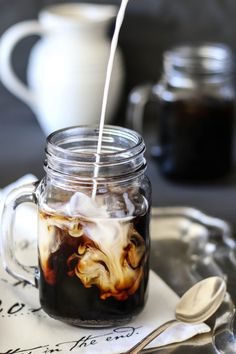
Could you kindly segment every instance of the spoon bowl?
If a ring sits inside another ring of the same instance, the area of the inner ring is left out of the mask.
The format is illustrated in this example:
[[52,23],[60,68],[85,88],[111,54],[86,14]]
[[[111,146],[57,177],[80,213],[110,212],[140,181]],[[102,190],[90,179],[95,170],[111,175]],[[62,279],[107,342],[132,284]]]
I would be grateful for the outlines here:
[[181,322],[195,324],[203,322],[212,316],[217,310],[223,301],[226,291],[226,284],[223,278],[217,276],[213,276],[202,280],[194,285],[188,290],[184,294],[180,299],[176,307],[175,314],[175,319],[174,319],[163,324],[159,327],[150,333],[139,342],[133,347],[124,354],[136,354],[140,352],[143,348],[164,331],[171,326],[176,323]]
[[205,279],[197,283],[188,290],[185,293],[180,299],[176,307],[175,314],[176,319],[182,322],[195,324],[203,322],[214,314],[219,307],[223,300],[226,292],[226,284],[224,280],[218,276],[214,276]]

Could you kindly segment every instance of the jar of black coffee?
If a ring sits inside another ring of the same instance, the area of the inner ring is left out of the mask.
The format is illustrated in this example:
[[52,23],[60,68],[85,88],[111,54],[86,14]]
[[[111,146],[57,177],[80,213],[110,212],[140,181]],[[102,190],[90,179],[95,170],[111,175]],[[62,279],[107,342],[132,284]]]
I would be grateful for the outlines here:
[[232,165],[232,150],[235,104],[235,99],[233,57],[232,53],[228,47],[218,44],[204,44],[197,46],[178,46],[164,53],[163,70],[160,81],[150,88],[135,90],[130,96],[135,108],[136,118],[133,114],[133,129],[141,123],[141,108],[151,96],[157,102],[158,112],[156,119],[157,142],[156,157],[163,174],[174,179],[185,180],[204,180],[216,178],[223,176],[229,172]]
[[159,98],[159,142],[161,147],[160,166],[163,173],[171,177],[186,179],[210,179],[222,176],[229,172],[232,162],[232,147],[235,105],[235,93],[233,81],[233,65],[232,54],[227,47],[220,45],[204,45],[200,46],[183,46],[172,49],[164,54],[164,72],[161,80],[154,90]]

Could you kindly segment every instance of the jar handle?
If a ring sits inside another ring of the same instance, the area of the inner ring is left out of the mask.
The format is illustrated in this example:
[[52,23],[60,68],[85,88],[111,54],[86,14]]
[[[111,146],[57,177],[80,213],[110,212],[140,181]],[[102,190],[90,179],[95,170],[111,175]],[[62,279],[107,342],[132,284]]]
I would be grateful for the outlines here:
[[33,266],[27,266],[20,263],[17,259],[15,253],[15,244],[13,228],[14,228],[14,220],[17,207],[21,204],[27,202],[37,204],[36,189],[39,182],[33,182],[35,183],[27,184],[15,189],[7,195],[5,202],[2,215],[2,221],[1,254],[4,267],[7,272],[17,279],[21,281],[25,281],[33,286],[37,286],[35,274],[37,267]]
[[143,129],[143,119],[144,111],[145,107],[148,102],[152,92],[152,85],[150,84],[144,84],[146,85],[141,85],[134,88],[131,92],[128,97],[128,103],[126,115],[127,123],[130,128],[136,130],[137,132],[142,133]]
[[[144,85],[138,86],[131,91],[128,98],[128,105],[126,115],[126,119],[128,126],[132,129],[138,131],[141,135],[143,132],[143,123],[144,111],[146,104],[154,98],[156,102],[156,97],[159,97],[159,90],[161,89],[161,85],[157,84],[153,86],[150,84],[146,84]],[[158,142],[157,144],[151,147],[150,153],[152,157],[158,160],[162,157],[162,153],[163,155],[161,144]],[[158,119],[157,122],[158,125]]]
[[27,36],[34,35],[34,34],[39,35],[45,32],[39,22],[35,20],[30,21],[24,21],[14,25],[4,32],[1,38],[0,45],[0,77],[3,84],[8,90],[19,98],[27,104],[34,110],[36,102],[36,98],[27,86],[18,78],[14,72],[11,61],[11,56],[14,48],[17,43],[22,39]]

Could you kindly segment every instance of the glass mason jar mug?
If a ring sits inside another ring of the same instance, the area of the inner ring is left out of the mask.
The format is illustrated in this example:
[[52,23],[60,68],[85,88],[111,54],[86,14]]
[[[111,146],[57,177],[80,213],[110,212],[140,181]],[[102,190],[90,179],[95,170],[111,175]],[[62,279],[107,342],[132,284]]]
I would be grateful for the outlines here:
[[175,179],[184,180],[199,180],[210,179],[223,176],[230,171],[232,164],[232,151],[235,110],[234,63],[233,54],[227,46],[215,43],[205,43],[198,45],[185,45],[172,48],[163,54],[163,71],[159,82],[153,86],[147,85],[136,88],[131,92],[129,100],[128,118],[131,123],[131,127],[140,132],[143,124],[143,109],[148,101],[155,102],[157,107],[157,125],[156,140],[157,144],[152,150],[153,154],[157,159],[160,169],[165,176]]
[[[142,137],[134,131],[120,127],[104,126],[102,151],[97,161],[96,152],[98,137],[98,128],[82,126],[69,128],[52,133],[47,140],[45,169],[46,175],[41,182],[21,187],[8,196],[3,215],[3,224],[2,255],[6,270],[19,279],[24,280],[38,287],[42,308],[52,317],[74,325],[92,327],[118,325],[126,322],[142,310],[146,300],[149,269],[149,222],[150,200],[150,183],[145,174],[146,164],[144,156],[145,146]],[[39,264],[36,269],[20,264],[15,257],[13,237],[11,230],[11,226],[16,207],[23,202],[32,202],[38,205],[38,254]],[[93,174],[97,165],[98,173]]]

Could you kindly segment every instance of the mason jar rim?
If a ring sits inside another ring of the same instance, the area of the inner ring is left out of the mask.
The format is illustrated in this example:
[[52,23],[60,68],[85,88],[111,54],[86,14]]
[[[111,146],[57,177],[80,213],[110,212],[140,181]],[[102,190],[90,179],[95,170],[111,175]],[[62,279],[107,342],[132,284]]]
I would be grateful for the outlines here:
[[230,47],[226,45],[221,43],[208,42],[204,42],[199,44],[185,44],[174,47],[164,53],[164,65],[166,70],[169,71],[171,67],[177,71],[185,71],[191,73],[206,73],[204,74],[230,73],[234,72],[233,53]]
[[51,176],[60,180],[87,183],[96,180],[101,182],[114,180],[115,181],[135,178],[146,170],[146,161],[144,157],[145,148],[145,144],[141,135],[135,131],[118,126],[108,125],[104,125],[101,153],[97,154],[97,148],[99,132],[99,125],[83,125],[79,126],[70,127],[55,131],[48,136],[46,148],[46,158],[44,166],[47,173]]
[[[66,153],[68,158],[80,158],[86,156],[87,159],[92,158],[94,159],[98,155],[108,158],[118,156],[122,153],[122,154],[127,151],[131,151],[140,148],[142,150],[144,146],[144,142],[142,136],[138,133],[130,129],[119,126],[109,125],[105,125],[103,131],[103,139],[106,133],[114,133],[119,136],[122,132],[127,137],[133,138],[134,144],[132,147],[126,149],[122,149],[118,151],[110,152],[102,152],[98,154],[96,151],[92,152],[88,152],[86,151],[80,152],[66,149],[60,146],[61,144],[65,143],[67,139],[71,139],[69,134],[74,132],[95,133],[98,138],[99,134],[99,125],[79,125],[61,129],[53,132],[48,136],[46,140],[47,144],[47,150],[53,153]],[[62,139],[60,138],[64,134],[68,134]],[[98,139],[95,140],[97,143]]]

